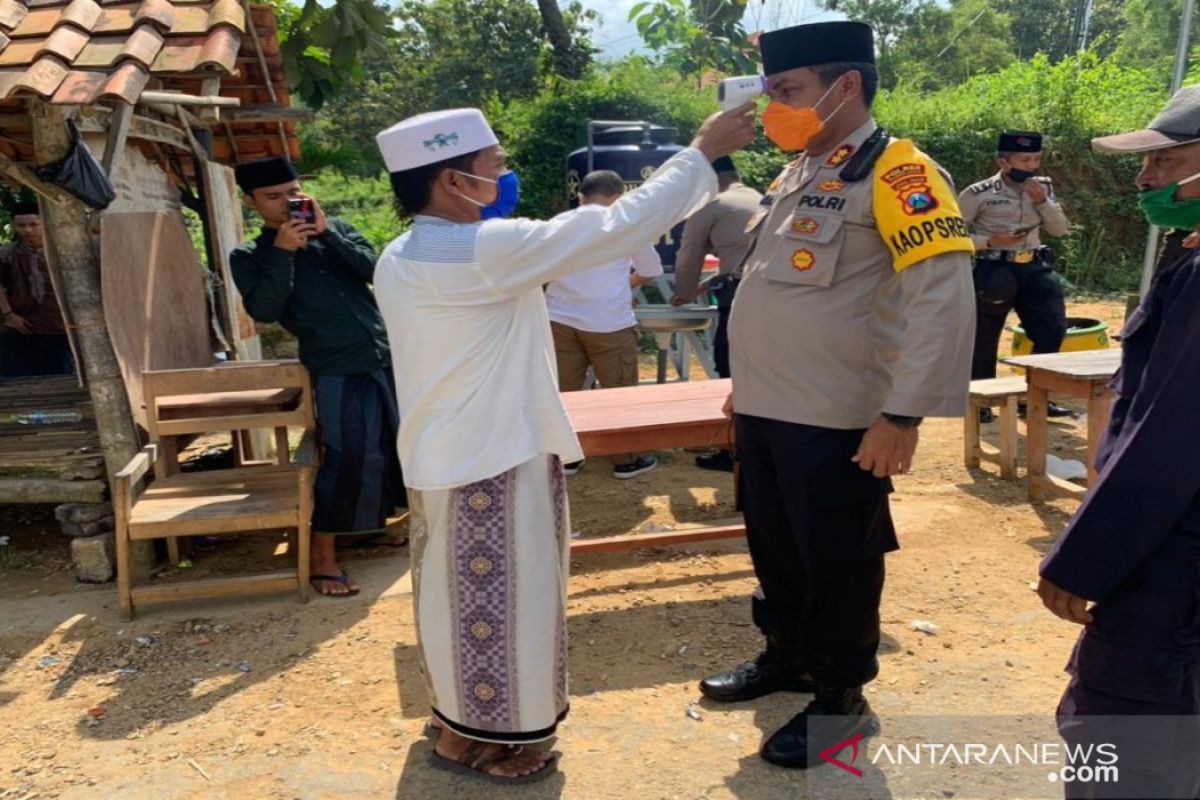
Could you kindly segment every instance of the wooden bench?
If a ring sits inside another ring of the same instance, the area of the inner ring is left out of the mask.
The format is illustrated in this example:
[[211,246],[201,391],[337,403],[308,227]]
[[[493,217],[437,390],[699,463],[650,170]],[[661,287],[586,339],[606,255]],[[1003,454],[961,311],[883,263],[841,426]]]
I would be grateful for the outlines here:
[[[116,526],[119,603],[125,617],[132,617],[139,603],[293,590],[305,601],[308,592],[310,528],[317,453],[313,395],[307,371],[297,362],[243,362],[214,368],[144,372],[142,376],[151,443],[116,476],[113,489]],[[173,563],[177,563],[177,537],[258,533],[277,535],[282,530],[290,531],[289,553],[297,559],[295,569],[230,578],[133,586],[129,562],[132,541],[166,539]],[[278,443],[275,462],[201,472],[181,473],[176,438],[186,435],[261,430],[272,430]],[[294,460],[289,457],[288,428],[302,428],[305,434]],[[155,480],[144,489],[141,482],[153,471]],[[198,388],[213,400],[206,403]]]
[[[970,381],[969,406],[964,422],[964,447],[965,463],[968,468],[979,468],[981,461],[998,464],[1003,479],[1014,479],[1016,471],[1018,403],[1026,398],[1027,384],[1025,377],[1016,376]],[[993,448],[981,441],[980,411],[985,408],[998,409],[997,420],[999,428],[999,449]]]

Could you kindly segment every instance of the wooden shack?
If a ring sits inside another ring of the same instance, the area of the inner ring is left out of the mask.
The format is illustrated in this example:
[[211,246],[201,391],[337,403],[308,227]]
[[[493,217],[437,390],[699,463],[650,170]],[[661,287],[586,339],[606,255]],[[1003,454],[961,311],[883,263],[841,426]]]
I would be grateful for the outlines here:
[[[79,379],[45,378],[0,383],[0,503],[100,501],[105,496],[107,479],[136,453],[142,436],[139,376],[142,370],[205,365],[221,358],[252,358],[260,356],[253,324],[242,309],[228,271],[228,253],[242,238],[240,202],[228,163],[275,155],[300,156],[295,126],[311,112],[291,108],[272,7],[229,0],[69,0],[0,0],[0,180],[35,191],[41,206],[50,267],[76,355]],[[36,167],[61,157],[72,143],[67,121],[72,120],[109,177],[118,197],[105,211],[95,211],[35,174]],[[43,425],[16,422],[23,412],[78,409],[80,422]]]

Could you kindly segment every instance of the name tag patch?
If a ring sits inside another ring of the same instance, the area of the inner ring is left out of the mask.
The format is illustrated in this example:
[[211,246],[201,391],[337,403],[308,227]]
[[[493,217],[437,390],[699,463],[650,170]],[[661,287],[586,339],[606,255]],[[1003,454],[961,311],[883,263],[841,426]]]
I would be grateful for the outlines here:
[[798,202],[798,208],[809,208],[821,210],[844,211],[846,204],[846,198],[842,197],[815,195],[803,195]]

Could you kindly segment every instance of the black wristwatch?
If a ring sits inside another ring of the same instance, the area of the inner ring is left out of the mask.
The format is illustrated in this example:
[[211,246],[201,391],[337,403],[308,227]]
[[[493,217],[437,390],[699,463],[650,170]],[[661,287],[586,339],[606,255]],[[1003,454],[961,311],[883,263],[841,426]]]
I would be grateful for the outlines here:
[[923,420],[923,417],[908,416],[891,414],[884,411],[881,415],[885,420],[903,429],[909,429],[918,427]]

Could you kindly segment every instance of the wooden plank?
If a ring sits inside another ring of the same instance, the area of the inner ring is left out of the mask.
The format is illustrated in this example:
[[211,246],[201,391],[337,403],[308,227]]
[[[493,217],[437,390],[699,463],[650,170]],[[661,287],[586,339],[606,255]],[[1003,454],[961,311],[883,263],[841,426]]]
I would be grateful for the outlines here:
[[296,572],[289,570],[274,573],[136,587],[132,587],[132,597],[135,604],[141,603],[251,595],[284,591],[295,589],[297,582]]
[[234,416],[254,414],[262,411],[273,412],[295,409],[302,391],[298,388],[286,387],[236,392],[223,392],[157,397],[157,406],[160,420],[172,420],[213,416]]
[[731,422],[724,416],[723,407],[730,390],[728,379],[688,383],[650,385],[563,393],[563,400],[585,453],[589,455],[612,455],[656,449],[670,449],[692,446],[724,446],[729,444],[732,432]]
[[246,430],[295,426],[303,426],[303,416],[297,412],[271,412],[273,413],[208,416],[187,419],[161,420],[156,424],[156,435],[162,437],[196,433],[213,433],[234,430]]
[[1000,378],[975,380],[970,382],[969,395],[992,399],[1002,399],[1011,394],[1023,394],[1027,389],[1027,380],[1022,376],[1011,376]]
[[733,525],[637,535],[627,535],[574,540],[570,546],[571,553],[608,552],[616,552],[678,544],[683,544],[743,537],[745,533],[745,525]]
[[1027,411],[1027,469],[1029,498],[1036,501],[1042,497],[1041,492],[1046,473],[1048,434],[1048,391],[1039,385],[1041,369],[1030,369]]
[[231,362],[203,367],[153,370],[154,391],[155,397],[162,397],[194,394],[201,386],[206,394],[260,390],[269,388],[292,387],[308,388],[309,382],[304,368],[295,359],[277,361]]
[[[1086,399],[1092,383],[1097,379],[1069,375],[1042,368],[1036,368],[1038,375],[1038,381],[1041,387],[1049,391],[1058,393],[1081,399]],[[1105,381],[1109,380],[1109,376],[1103,376],[1098,380]]]
[[63,503],[99,503],[105,500],[107,493],[107,484],[101,480],[65,480],[46,478],[14,478],[0,480],[0,503],[58,504]]
[[179,211],[162,211],[146,213],[108,213],[101,217],[102,284],[108,327],[136,420],[147,428],[142,375],[145,371],[204,366],[213,363],[207,304],[197,298],[205,298],[204,273]]
[[1087,408],[1087,453],[1088,487],[1094,486],[1099,474],[1096,469],[1096,460],[1100,442],[1109,424],[1112,406],[1116,395],[1102,383],[1098,382],[1092,386]]
[[[204,517],[189,519],[182,519],[170,516],[162,521],[145,522],[135,519],[130,526],[131,540],[137,541],[164,538],[173,535],[177,537],[195,536],[244,535],[287,529],[296,525],[297,513],[295,508],[285,511],[268,512],[264,509],[270,504],[262,503],[264,510],[257,514],[247,513],[242,516],[224,516],[214,513]],[[135,518],[144,501],[134,507]]]
[[1086,496],[1086,489],[1052,475],[1046,474],[1030,478],[1031,489],[1036,484],[1038,497],[1050,496],[1081,500]]
[[1000,411],[998,420],[999,432],[999,445],[998,460],[1002,479],[1011,480],[1015,478],[1018,440],[1018,396],[1009,396],[1004,407]]
[[981,447],[980,430],[981,424],[979,418],[981,407],[975,397],[970,397],[967,412],[964,418],[964,464],[969,469],[980,467]]
[[1079,378],[1100,378],[1113,375],[1120,366],[1122,352],[1118,347],[1110,349],[1013,357],[1002,359],[1003,363],[1021,367],[1036,367]]

